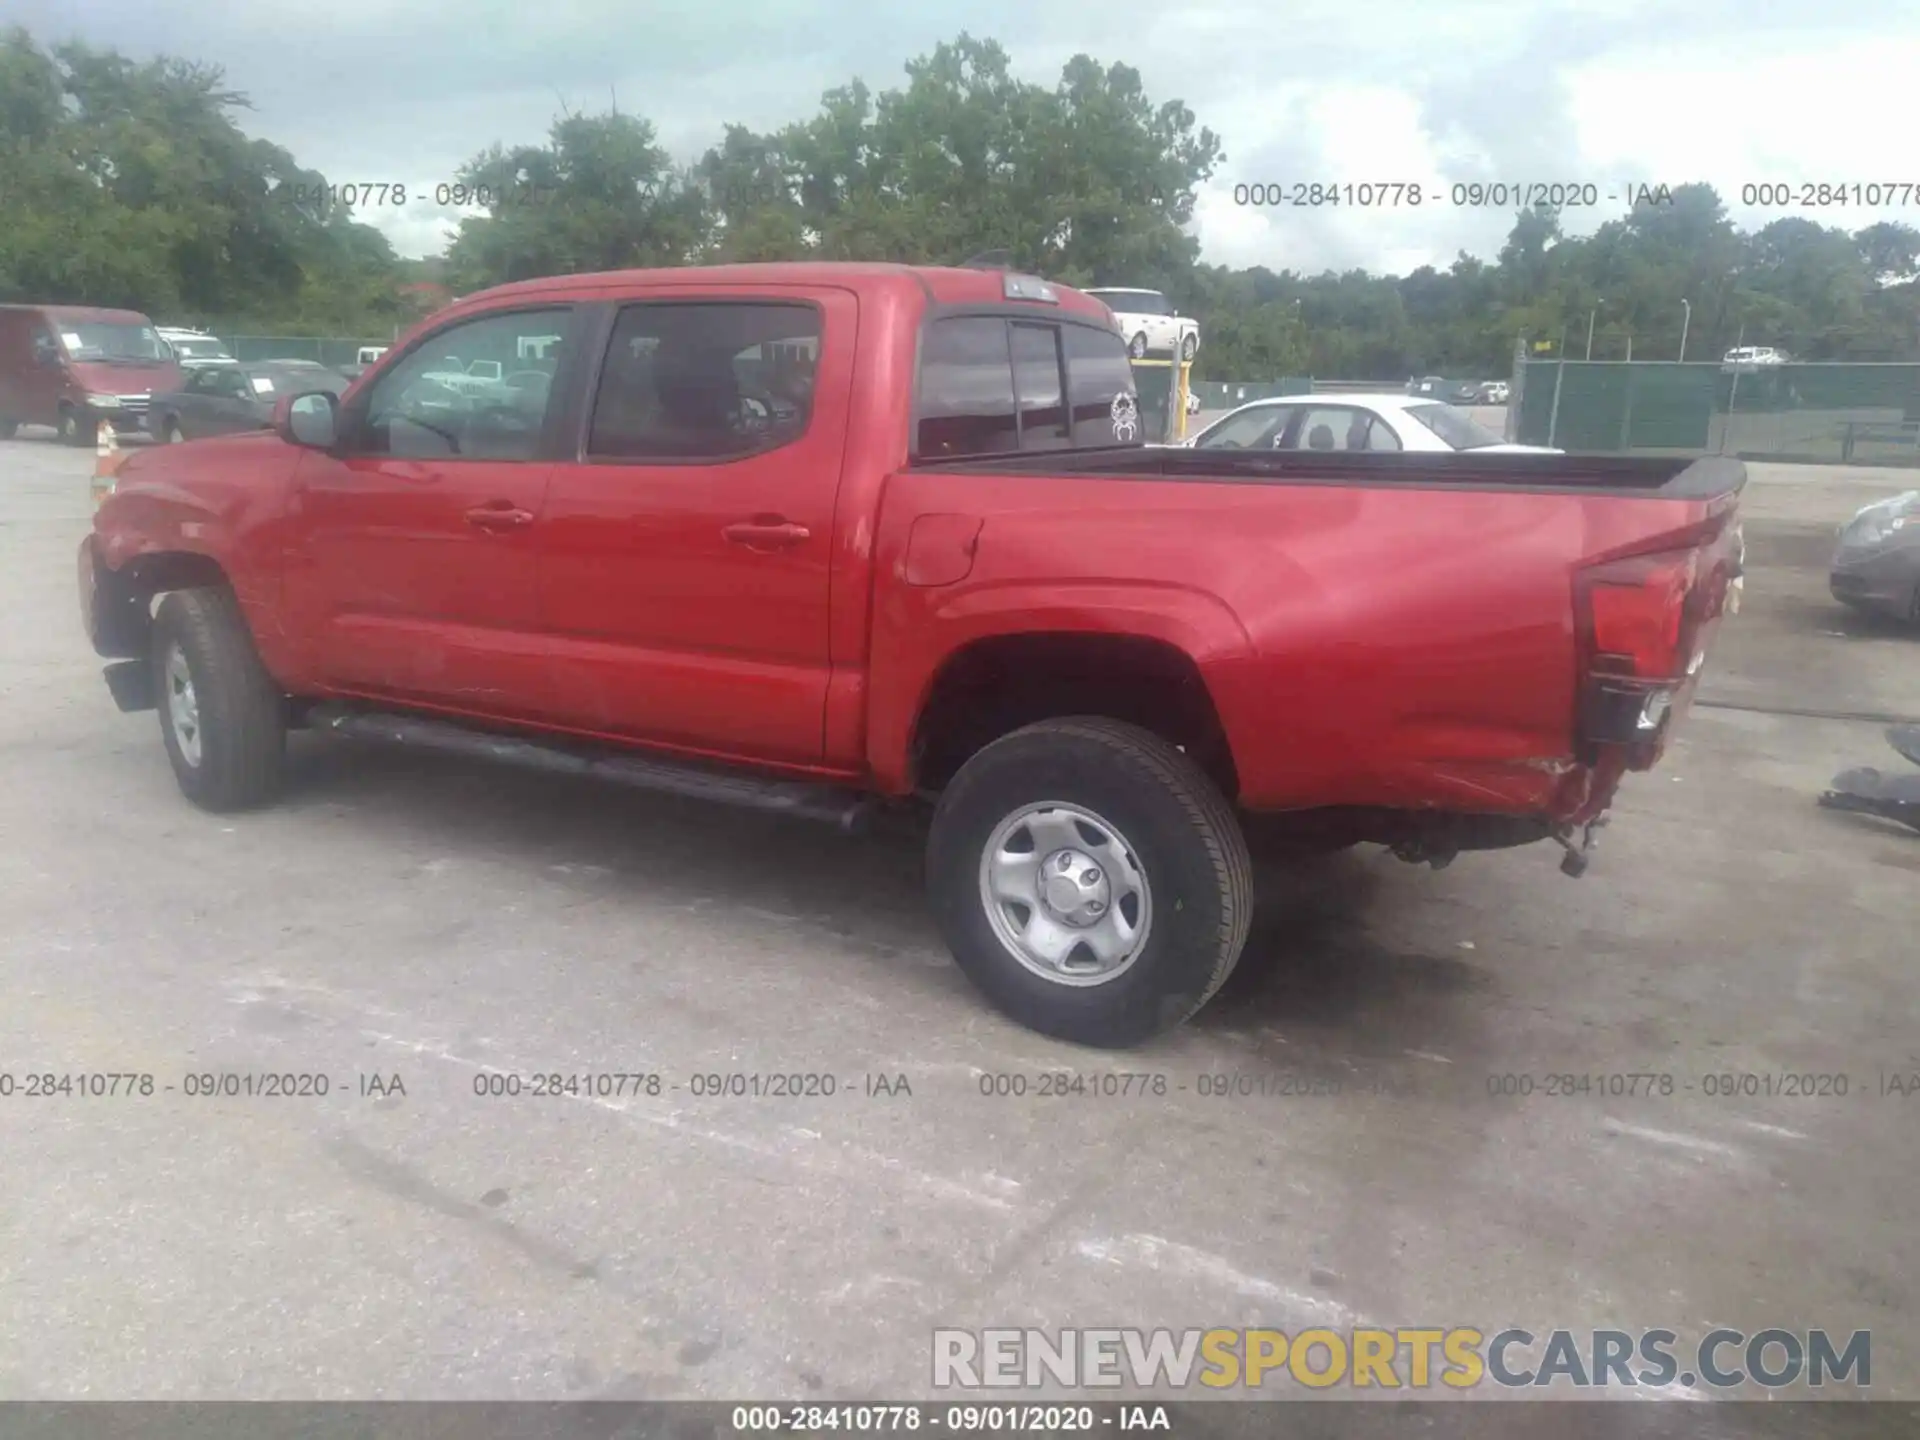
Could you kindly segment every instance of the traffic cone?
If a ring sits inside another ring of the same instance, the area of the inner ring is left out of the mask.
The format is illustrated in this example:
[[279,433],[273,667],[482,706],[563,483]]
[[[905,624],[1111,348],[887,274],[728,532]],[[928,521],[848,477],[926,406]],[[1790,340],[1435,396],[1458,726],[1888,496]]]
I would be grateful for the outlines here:
[[100,423],[97,428],[96,462],[91,487],[93,501],[97,507],[113,490],[117,473],[125,458],[117,444],[117,436],[112,424]]

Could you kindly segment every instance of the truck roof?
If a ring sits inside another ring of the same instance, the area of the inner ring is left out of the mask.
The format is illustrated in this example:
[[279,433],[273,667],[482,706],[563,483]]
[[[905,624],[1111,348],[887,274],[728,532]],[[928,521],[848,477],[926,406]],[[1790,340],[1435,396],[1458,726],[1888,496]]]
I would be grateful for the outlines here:
[[[1007,303],[1003,287],[1006,271],[961,267],[926,266],[876,262],[797,261],[623,270],[549,277],[510,283],[462,297],[455,305],[515,296],[552,296],[619,285],[632,285],[638,288],[673,288],[711,283],[738,285],[826,285],[863,293],[916,292],[929,303],[938,305]],[[1105,321],[1105,308],[1079,291],[1050,281],[1060,298],[1059,309]]]
[[0,309],[29,311],[64,320],[78,321],[151,323],[145,315],[137,311],[113,308],[64,305],[7,304]]

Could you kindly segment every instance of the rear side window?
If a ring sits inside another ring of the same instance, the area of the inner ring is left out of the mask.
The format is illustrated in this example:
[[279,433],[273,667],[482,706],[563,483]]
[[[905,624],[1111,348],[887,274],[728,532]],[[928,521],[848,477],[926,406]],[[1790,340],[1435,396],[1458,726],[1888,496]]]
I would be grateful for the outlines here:
[[918,457],[933,460],[1074,447],[1142,443],[1144,439],[1133,376],[1124,341],[1117,334],[1090,326],[1039,324],[985,317],[954,317],[934,322],[922,343],[919,424],[915,449]]
[[821,335],[820,313],[811,304],[716,302],[634,304],[622,309],[610,341],[593,410],[588,450],[594,457],[653,463],[737,461],[791,444],[806,433],[812,410],[813,385]]

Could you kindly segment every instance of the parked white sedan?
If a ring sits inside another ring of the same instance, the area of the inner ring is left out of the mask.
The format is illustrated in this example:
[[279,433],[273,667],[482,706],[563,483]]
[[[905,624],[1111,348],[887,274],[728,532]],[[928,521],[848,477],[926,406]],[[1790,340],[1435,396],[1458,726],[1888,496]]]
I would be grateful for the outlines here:
[[1415,396],[1353,393],[1279,397],[1251,402],[1231,412],[1181,444],[1194,448],[1396,452],[1565,453],[1556,448],[1508,443],[1455,406]]

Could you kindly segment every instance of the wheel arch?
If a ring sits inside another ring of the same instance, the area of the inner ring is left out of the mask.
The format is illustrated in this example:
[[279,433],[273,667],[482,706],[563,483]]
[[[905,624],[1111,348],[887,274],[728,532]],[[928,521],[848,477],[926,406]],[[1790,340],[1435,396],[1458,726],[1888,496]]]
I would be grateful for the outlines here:
[[1168,638],[1137,632],[1048,629],[996,633],[976,637],[948,652],[932,675],[912,720],[907,761],[912,788],[925,792],[941,790],[969,757],[1003,736],[1038,721],[1076,716],[1108,718],[1140,726],[1188,752],[1225,796],[1234,797],[1240,788],[1232,747],[1216,698],[1199,661],[1188,649]]

